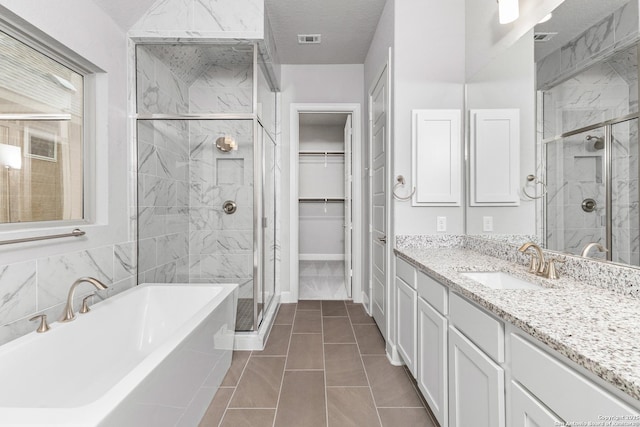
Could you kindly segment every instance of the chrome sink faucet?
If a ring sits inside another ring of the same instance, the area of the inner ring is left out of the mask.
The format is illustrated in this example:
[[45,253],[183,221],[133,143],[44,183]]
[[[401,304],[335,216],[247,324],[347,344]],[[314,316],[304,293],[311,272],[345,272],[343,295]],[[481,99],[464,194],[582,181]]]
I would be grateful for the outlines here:
[[519,252],[524,253],[529,249],[532,248],[536,251],[536,254],[530,254],[531,258],[529,269],[529,272],[533,273],[537,275],[543,275],[545,271],[546,266],[546,262],[544,258],[544,255],[540,247],[536,244],[532,242],[527,242],[521,246],[518,250]]
[[92,284],[95,288],[99,290],[104,290],[108,287],[98,280],[94,278],[90,277],[84,277],[76,280],[71,286],[69,291],[66,305],[64,311],[62,318],[61,316],[60,322],[67,322],[71,321],[75,319],[75,315],[73,309],[73,299],[76,288],[82,283],[87,282]]

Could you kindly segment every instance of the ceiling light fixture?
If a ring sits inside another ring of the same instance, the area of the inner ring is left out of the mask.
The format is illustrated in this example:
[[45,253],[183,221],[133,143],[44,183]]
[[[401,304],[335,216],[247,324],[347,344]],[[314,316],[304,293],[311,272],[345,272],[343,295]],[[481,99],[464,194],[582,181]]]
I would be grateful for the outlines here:
[[499,24],[507,24],[512,22],[516,20],[519,16],[519,5],[518,0],[498,0],[499,10]]

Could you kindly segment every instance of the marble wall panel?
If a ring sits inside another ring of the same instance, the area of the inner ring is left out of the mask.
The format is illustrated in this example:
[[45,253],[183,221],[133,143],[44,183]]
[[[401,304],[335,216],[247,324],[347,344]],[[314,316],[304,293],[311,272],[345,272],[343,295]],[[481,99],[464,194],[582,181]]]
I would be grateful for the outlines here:
[[[0,345],[36,330],[37,324],[28,319],[37,314],[47,314],[50,323],[54,322],[62,313],[70,286],[76,279],[87,276],[99,279],[109,287],[106,291],[101,291],[99,300],[135,286],[136,282],[136,242],[131,241],[103,247],[57,255],[26,262],[4,265],[0,265],[0,290],[2,297],[0,301]],[[77,311],[82,297],[94,292],[94,288],[88,284],[84,284],[77,290],[74,306]]]

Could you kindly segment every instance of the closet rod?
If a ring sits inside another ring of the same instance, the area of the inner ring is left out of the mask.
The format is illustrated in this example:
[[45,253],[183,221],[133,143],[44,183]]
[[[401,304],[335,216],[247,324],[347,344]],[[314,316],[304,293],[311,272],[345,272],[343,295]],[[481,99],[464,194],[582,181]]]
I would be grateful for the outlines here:
[[302,155],[343,155],[346,154],[342,151],[300,151],[299,154]]
[[324,203],[329,202],[343,202],[346,200],[343,198],[299,198],[300,203],[301,202],[320,202]]

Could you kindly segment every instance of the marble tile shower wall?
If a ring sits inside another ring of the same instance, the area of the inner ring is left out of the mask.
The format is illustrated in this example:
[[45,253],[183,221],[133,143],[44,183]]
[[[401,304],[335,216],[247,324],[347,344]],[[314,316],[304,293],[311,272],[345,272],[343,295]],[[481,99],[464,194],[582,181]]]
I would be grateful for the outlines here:
[[577,71],[586,68],[600,58],[624,44],[631,42],[638,36],[639,30],[638,1],[629,1],[629,2],[585,31],[580,35],[557,50],[537,61],[537,81],[538,89],[546,89],[555,85]]
[[[155,282],[168,283],[189,281],[189,253],[188,248],[189,232],[189,125],[187,121],[138,121],[138,216],[139,250],[139,283]],[[141,47],[137,51],[137,65],[138,104],[140,112],[151,113],[188,113],[188,86],[172,73],[162,61]]]
[[[102,281],[110,288],[96,293],[98,299],[117,294],[136,285],[136,242],[124,242],[119,244],[53,256],[14,264],[0,265],[0,345],[26,334],[36,329],[37,324],[28,320],[34,315],[43,313],[47,315],[50,322],[57,320],[62,313],[70,286],[77,279],[84,276],[92,276]],[[75,305],[77,310],[82,298],[95,291],[90,285],[78,289]]]
[[[190,172],[190,222],[189,249],[190,255],[189,278],[191,282],[240,283],[239,298],[253,298],[253,292],[253,143],[253,121],[227,121],[200,121],[191,123]],[[225,153],[218,150],[215,145],[216,138],[223,135],[231,135],[237,140],[238,150]],[[223,212],[223,203],[228,200],[233,201],[237,204],[237,211],[230,215]]]

